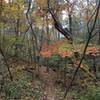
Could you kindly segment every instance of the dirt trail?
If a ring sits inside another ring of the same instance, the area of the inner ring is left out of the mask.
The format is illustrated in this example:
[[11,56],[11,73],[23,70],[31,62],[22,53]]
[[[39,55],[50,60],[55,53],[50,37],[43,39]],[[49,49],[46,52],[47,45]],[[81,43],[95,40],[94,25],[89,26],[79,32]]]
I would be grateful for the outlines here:
[[[39,78],[43,81],[45,85],[44,88],[44,95],[42,99],[40,100],[60,100],[58,98],[60,97],[57,97],[57,93],[58,89],[56,88],[55,84],[57,77],[57,73],[55,72],[51,69],[50,68],[48,72],[47,73],[47,68],[43,66],[41,66],[40,68],[39,66],[39,71],[38,73],[38,68],[37,68],[31,72],[34,73],[35,71],[35,74],[39,74]],[[27,70],[32,68],[32,65],[26,63],[26,64],[22,62],[20,62],[16,65],[17,67],[20,63],[21,65],[20,66],[24,66],[22,67],[27,69]]]
[[56,97],[56,92],[55,83],[56,73],[50,69],[48,73],[46,70],[46,67],[42,67],[41,66],[39,75],[41,79],[45,82],[45,91],[44,95],[45,93],[43,100],[57,100]]

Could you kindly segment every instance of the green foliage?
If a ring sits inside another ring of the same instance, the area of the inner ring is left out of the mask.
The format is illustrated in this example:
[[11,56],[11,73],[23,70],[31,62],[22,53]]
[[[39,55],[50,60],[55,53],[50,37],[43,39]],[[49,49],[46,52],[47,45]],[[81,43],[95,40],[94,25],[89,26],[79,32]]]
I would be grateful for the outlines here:
[[85,94],[83,91],[81,95],[80,93],[78,98],[80,98],[77,100],[100,100],[100,87],[91,86],[87,88],[87,91],[85,91]]
[[50,58],[55,61],[61,60],[61,56],[57,54],[55,54]]
[[80,44],[83,43],[84,43],[84,39],[82,38],[77,38],[75,42]]
[[41,82],[39,80],[35,79],[33,81],[33,77],[28,73],[23,71],[19,71],[18,73],[18,69],[16,73],[15,72],[16,76],[14,77],[16,77],[14,81],[13,82],[7,81],[9,82],[5,82],[5,86],[4,86],[6,97],[5,95],[6,99],[7,100],[12,100],[19,99],[17,100],[28,98],[30,100],[34,98],[37,100],[41,100],[40,99],[43,93],[43,84],[41,84]]
[[61,56],[57,54],[56,54],[52,55],[52,57],[48,60],[47,64],[48,62],[48,66],[49,65],[53,68],[58,68],[59,66],[59,61],[61,60]]
[[61,44],[59,48],[60,51],[68,50],[72,51],[72,45],[71,45],[67,43],[66,45],[66,41],[65,43]]

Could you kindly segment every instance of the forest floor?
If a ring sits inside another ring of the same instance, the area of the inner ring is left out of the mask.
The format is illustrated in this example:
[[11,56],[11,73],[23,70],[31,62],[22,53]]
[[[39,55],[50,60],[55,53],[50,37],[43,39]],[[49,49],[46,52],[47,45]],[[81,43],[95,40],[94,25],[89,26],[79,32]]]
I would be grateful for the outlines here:
[[[34,64],[35,63],[31,64],[21,61],[19,61],[13,65],[17,69],[23,70],[32,74],[34,78],[33,80],[34,82],[36,77],[37,78],[44,84],[43,90],[43,94],[40,100],[61,100],[61,95],[63,95],[64,95],[62,91],[62,94],[61,94],[62,88],[61,90],[61,85],[57,84],[56,83],[58,77],[58,73],[55,71],[53,71],[50,67],[48,72],[47,70],[47,67],[43,66],[42,66],[38,68],[38,65],[35,66],[37,66],[34,70]],[[34,100],[33,98],[32,100]],[[35,100],[37,100],[36,98]]]
[[57,94],[56,95],[57,91],[56,93],[57,89],[55,86],[55,82],[56,76],[55,78],[56,74],[56,73],[50,69],[48,73],[46,70],[46,67],[42,67],[44,66],[41,67],[39,73],[40,71],[39,75],[41,80],[42,79],[45,83],[45,90],[44,88],[45,92],[44,95],[45,93],[43,100],[56,100],[57,98],[56,96]]
[[[61,72],[53,70],[52,68],[49,68],[49,70],[47,70],[47,67],[42,65],[32,63],[21,60],[11,59],[10,58],[8,62],[11,66],[11,68],[10,68],[13,78],[13,82],[11,81],[5,80],[5,83],[3,87],[5,91],[1,90],[0,93],[0,100],[62,100],[63,96],[64,96],[65,86],[61,73]],[[75,83],[72,88],[68,94],[68,95],[66,100],[77,100],[77,96],[76,95],[78,90],[81,91],[83,90],[82,85],[84,81],[83,80],[81,85],[81,83],[80,88],[76,80]],[[71,77],[67,77],[66,78],[66,83],[67,87],[69,83]],[[7,69],[5,73],[4,71],[5,75],[7,73]],[[73,74],[71,72],[70,76]],[[86,86],[87,86],[87,82],[86,85],[84,84]],[[7,77],[8,78],[9,74]],[[4,66],[3,67],[4,69]]]

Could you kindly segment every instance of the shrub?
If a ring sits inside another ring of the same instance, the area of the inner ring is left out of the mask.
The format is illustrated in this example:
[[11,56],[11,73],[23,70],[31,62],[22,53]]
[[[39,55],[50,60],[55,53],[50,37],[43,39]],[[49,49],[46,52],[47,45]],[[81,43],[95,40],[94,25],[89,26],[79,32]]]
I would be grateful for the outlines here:
[[85,90],[85,94],[83,91],[82,94],[79,94],[79,99],[77,100],[100,100],[100,87],[91,86],[93,87],[88,87],[86,92]]

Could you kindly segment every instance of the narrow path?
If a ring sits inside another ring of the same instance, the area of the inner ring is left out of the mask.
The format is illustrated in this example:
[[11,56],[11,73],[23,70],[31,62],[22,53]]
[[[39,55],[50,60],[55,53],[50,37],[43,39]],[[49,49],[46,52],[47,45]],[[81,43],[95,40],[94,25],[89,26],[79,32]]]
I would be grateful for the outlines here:
[[55,84],[56,73],[54,72],[50,69],[48,73],[46,70],[46,67],[41,66],[43,67],[40,68],[40,72],[39,75],[41,79],[45,82],[45,90],[44,88],[45,93],[43,94],[45,94],[43,100],[57,100],[56,97],[56,93],[55,89],[56,91]]
[[[32,73],[37,74],[39,74],[39,77],[43,82],[45,84],[44,89],[44,94],[43,98],[40,99],[42,100],[60,100],[57,98],[59,98],[57,94],[58,90],[59,91],[55,84],[57,79],[57,73],[55,72],[51,69],[50,68],[48,73],[46,67],[42,66],[39,68],[39,72],[38,73],[38,68],[35,69],[37,70],[32,70]],[[31,70],[32,67],[33,69],[32,65],[28,64],[24,62],[17,62],[19,63],[15,66],[21,65],[19,66],[22,66],[22,69],[26,69],[24,68],[29,69]]]

